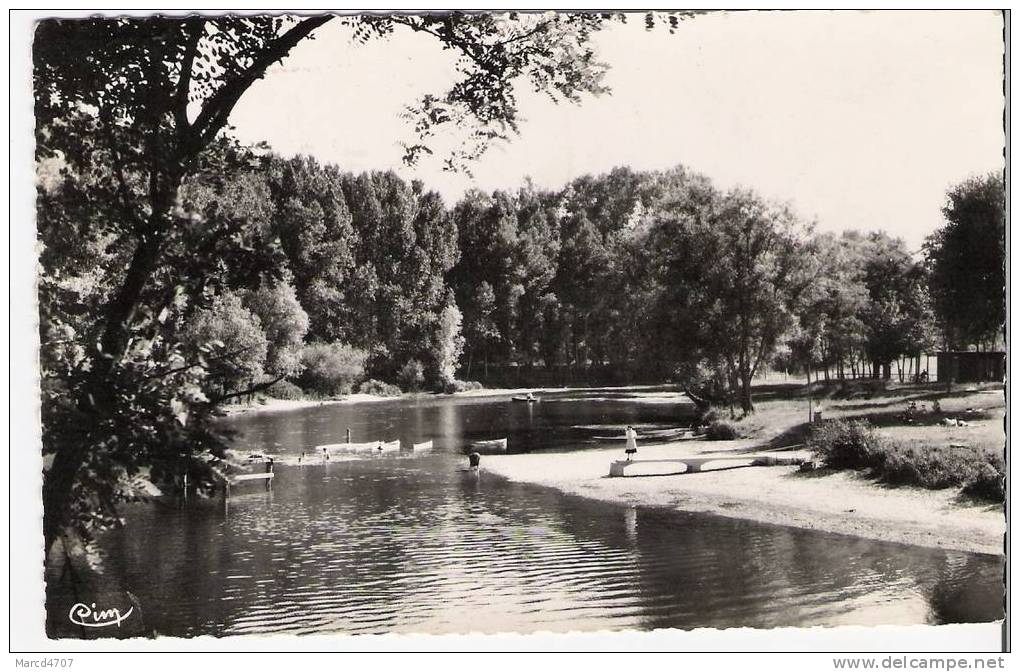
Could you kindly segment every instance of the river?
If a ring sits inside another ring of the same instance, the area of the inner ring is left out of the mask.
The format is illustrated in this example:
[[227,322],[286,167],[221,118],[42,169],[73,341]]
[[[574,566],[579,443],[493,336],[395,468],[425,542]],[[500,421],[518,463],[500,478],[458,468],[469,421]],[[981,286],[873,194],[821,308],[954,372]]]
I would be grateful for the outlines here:
[[[598,503],[504,480],[484,471],[468,472],[460,449],[467,440],[508,436],[511,451],[582,449],[630,424],[654,428],[680,422],[688,408],[659,398],[605,390],[548,395],[541,404],[512,404],[505,398],[434,398],[316,407],[279,413],[245,414],[225,419],[242,449],[279,455],[272,491],[256,483],[236,487],[230,501],[193,499],[185,506],[131,506],[125,527],[105,539],[105,563],[122,576],[143,607],[147,626],[163,635],[184,636],[268,633],[472,633],[714,627],[909,624],[991,621],[1002,617],[1002,560],[995,557],[901,545],[702,515]],[[401,439],[405,443],[435,440],[431,454],[390,454],[326,463],[297,457],[319,444],[345,441],[348,426],[354,441]]]

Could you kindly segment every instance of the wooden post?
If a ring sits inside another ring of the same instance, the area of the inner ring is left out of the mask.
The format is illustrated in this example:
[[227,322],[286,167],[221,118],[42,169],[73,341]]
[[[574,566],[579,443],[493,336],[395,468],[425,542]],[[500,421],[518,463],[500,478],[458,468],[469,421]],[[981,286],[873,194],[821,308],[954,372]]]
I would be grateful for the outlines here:
[[352,436],[351,429],[352,428],[348,427],[346,429],[346,435],[347,443],[350,444]]
[[813,421],[813,408],[811,388],[811,370],[810,365],[807,369],[807,389],[808,405],[809,426]]

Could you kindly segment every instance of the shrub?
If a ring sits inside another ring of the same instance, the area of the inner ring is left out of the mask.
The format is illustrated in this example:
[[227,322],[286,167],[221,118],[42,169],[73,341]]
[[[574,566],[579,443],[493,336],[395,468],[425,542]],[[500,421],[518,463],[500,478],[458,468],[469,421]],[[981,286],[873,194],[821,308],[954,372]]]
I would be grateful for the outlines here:
[[707,440],[733,440],[738,438],[739,434],[735,425],[729,422],[721,420],[716,420],[709,425],[705,433]]
[[964,486],[963,492],[972,496],[999,502],[1004,501],[1005,495],[1004,479],[1005,475],[1000,455],[998,461],[987,461],[977,467],[975,472]]
[[395,385],[374,379],[370,379],[361,383],[358,389],[359,393],[373,395],[390,397],[402,395],[401,389]]
[[1001,455],[964,446],[899,445],[891,443],[876,433],[870,424],[863,420],[848,421],[837,420],[827,422],[814,428],[808,445],[822,457],[827,467],[856,469],[871,468],[874,475],[889,483],[918,486],[933,489],[962,486],[965,494],[1001,502],[1004,498],[1004,464]]
[[475,381],[450,380],[444,384],[444,392],[450,394],[467,391],[482,389],[483,385],[479,382]]
[[887,447],[881,456],[878,456],[878,473],[884,481],[895,484],[917,485],[932,489],[938,489],[961,485],[969,479],[976,467],[974,451],[964,448],[938,448],[927,446],[899,446],[893,445]]
[[884,441],[866,420],[835,420],[822,423],[814,428],[808,443],[810,449],[821,456],[827,466],[839,469],[845,468],[858,469],[877,466],[878,456],[883,454]]
[[304,393],[302,389],[294,383],[287,380],[282,380],[275,383],[266,390],[269,397],[277,399],[290,400],[303,399]]
[[297,382],[306,390],[320,395],[329,396],[350,393],[356,381],[364,375],[364,367],[367,354],[362,350],[340,343],[315,343],[304,346],[301,355],[303,371]]
[[398,371],[397,378],[401,387],[405,391],[419,391],[425,383],[424,372],[424,367],[420,361],[411,359]]

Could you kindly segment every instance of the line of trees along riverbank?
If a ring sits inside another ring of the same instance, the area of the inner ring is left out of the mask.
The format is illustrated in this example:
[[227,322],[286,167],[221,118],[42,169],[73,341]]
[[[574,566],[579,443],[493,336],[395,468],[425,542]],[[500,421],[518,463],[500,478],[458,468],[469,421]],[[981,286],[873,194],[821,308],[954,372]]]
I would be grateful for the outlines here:
[[[817,233],[790,210],[745,190],[719,191],[708,178],[682,167],[645,173],[622,167],[602,175],[580,177],[555,192],[526,183],[516,191],[468,192],[450,208],[421,182],[407,183],[392,172],[351,174],[308,158],[285,158],[222,141],[209,152],[202,169],[183,183],[177,210],[184,221],[146,310],[163,326],[170,368],[195,367],[197,393],[221,401],[264,388],[284,396],[346,394],[366,380],[376,391],[396,382],[402,389],[456,389],[456,378],[489,378],[489,369],[512,370],[519,384],[545,381],[554,370],[565,380],[643,380],[675,380],[705,398],[738,402],[752,411],[751,380],[765,366],[792,371],[819,370],[827,377],[891,377],[892,363],[944,346],[996,341],[1003,308],[987,298],[1001,263],[995,235],[1003,232],[998,178],[969,181],[952,192],[945,212],[949,224],[927,240],[925,260],[915,259],[901,241],[880,232]],[[120,250],[110,235],[94,236],[85,226],[103,206],[77,197],[87,185],[56,158],[40,164],[40,234],[44,243],[42,297],[47,371],[74,369],[78,336],[98,327],[89,320],[116,284]]]

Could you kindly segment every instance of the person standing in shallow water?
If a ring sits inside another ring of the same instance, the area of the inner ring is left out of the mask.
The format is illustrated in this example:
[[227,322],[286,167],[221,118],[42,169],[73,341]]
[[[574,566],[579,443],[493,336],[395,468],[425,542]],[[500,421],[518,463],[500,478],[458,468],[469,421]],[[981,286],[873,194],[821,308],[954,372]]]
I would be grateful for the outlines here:
[[632,461],[633,455],[637,453],[636,436],[636,432],[632,426],[627,426],[626,431],[626,447],[627,461]]

